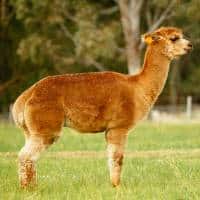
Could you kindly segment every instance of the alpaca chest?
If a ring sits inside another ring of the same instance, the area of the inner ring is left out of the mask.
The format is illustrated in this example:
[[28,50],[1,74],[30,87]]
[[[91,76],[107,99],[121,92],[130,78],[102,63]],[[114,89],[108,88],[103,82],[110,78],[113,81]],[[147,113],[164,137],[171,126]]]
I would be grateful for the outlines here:
[[141,99],[135,102],[134,107],[134,122],[136,123],[144,119],[148,115],[150,111],[152,106],[145,101],[145,100],[141,98]]

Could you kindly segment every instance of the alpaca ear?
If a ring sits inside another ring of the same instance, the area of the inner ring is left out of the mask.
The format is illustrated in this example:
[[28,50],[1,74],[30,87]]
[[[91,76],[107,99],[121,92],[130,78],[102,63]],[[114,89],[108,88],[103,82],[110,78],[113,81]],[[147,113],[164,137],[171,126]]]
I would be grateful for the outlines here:
[[160,35],[149,33],[142,35],[142,41],[149,45],[153,43],[154,42],[156,42],[162,38],[159,36]]

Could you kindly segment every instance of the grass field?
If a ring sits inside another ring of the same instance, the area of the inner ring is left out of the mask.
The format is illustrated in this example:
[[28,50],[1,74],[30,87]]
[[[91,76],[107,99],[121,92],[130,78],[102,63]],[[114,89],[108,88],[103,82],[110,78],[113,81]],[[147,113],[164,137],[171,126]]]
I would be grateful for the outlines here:
[[[102,152],[106,147],[103,133],[94,135],[81,135],[70,129],[64,128],[63,137],[44,154],[37,164],[38,170],[38,187],[33,189],[25,190],[21,190],[18,185],[17,170],[16,153],[23,145],[23,136],[20,131],[11,125],[2,124],[0,126],[0,199],[6,200],[14,199],[54,199],[85,200],[114,199],[119,200],[128,199],[175,199],[179,200],[186,199],[200,199],[200,124],[154,124],[146,123],[139,126],[130,133],[126,149],[128,153],[123,166],[122,185],[117,189],[112,188],[109,182],[106,159]],[[73,151],[75,156],[77,150],[77,157],[65,154],[66,151]],[[87,154],[80,154],[80,151],[87,151]],[[88,157],[88,151],[92,153]],[[9,154],[5,152],[15,152]]]

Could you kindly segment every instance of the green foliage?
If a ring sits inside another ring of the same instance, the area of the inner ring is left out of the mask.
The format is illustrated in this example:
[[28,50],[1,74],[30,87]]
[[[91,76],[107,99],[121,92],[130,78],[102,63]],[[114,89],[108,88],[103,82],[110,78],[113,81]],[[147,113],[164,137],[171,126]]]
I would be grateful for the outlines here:
[[[106,15],[105,12],[117,4],[113,1],[69,0],[44,0],[40,1],[30,0],[8,0],[5,5],[6,10],[5,15],[0,22],[0,53],[1,57],[0,62],[0,112],[8,109],[8,105],[26,88],[36,81],[47,75],[90,71],[111,70],[122,72],[127,72],[126,63],[126,59],[122,27],[121,26],[119,9]],[[183,1],[177,1],[173,10],[172,15],[167,18],[163,25],[182,27],[186,33],[192,40],[195,48],[190,57],[186,56],[179,61],[180,79],[179,95],[184,96],[190,94],[195,94],[198,102],[200,98],[197,88],[193,88],[193,84],[200,85],[200,80],[198,79],[199,63],[199,39],[200,31],[199,26],[200,16],[199,12],[200,4],[199,0]],[[158,0],[144,2],[141,17],[141,32],[147,32],[147,11],[153,16],[159,16],[171,1]],[[1,91],[1,87],[7,84],[11,79],[13,81]],[[170,87],[166,87],[164,95],[169,93],[168,91]],[[149,23],[156,19],[150,18]]]
[[63,67],[68,64],[67,61],[74,63],[75,62],[79,62],[86,63],[86,65],[90,64],[90,59],[95,60],[100,58],[105,59],[113,59],[116,54],[116,44],[114,31],[115,32],[120,29],[120,25],[111,19],[107,24],[98,23],[99,10],[101,10],[103,6],[88,3],[87,1],[75,1],[71,3],[70,1],[51,1],[45,0],[39,3],[34,1],[23,1],[19,0],[16,4],[16,15],[17,19],[21,20],[26,29],[27,35],[19,44],[18,53],[23,60],[29,60],[35,64],[44,65],[48,60],[57,70],[56,65],[60,65]]

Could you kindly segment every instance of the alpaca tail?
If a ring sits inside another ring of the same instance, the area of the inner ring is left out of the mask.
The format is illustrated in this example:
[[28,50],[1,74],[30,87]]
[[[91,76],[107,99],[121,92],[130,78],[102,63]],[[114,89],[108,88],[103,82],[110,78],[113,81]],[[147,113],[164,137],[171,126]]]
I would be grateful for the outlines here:
[[25,105],[27,101],[31,96],[33,92],[33,90],[35,86],[34,84],[33,86],[32,86],[21,94],[17,99],[14,104],[12,110],[12,114],[15,124],[19,127],[25,130],[26,131],[28,131],[27,127],[25,123],[24,115]]

